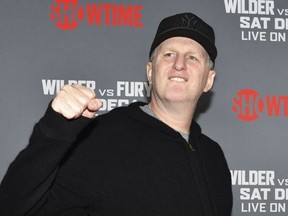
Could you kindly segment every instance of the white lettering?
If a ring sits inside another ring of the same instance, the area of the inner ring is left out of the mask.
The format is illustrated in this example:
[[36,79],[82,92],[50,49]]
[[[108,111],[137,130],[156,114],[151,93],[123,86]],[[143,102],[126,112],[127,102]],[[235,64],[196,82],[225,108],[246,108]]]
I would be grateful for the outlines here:
[[250,14],[269,15],[274,15],[274,1],[272,0],[224,0],[225,7],[226,13],[230,13],[235,14],[235,13],[242,14]]
[[268,27],[268,22],[272,19],[268,17],[250,17],[242,16],[244,17],[240,17],[240,28],[247,28],[256,29],[254,28],[261,29],[267,29]]
[[127,99],[99,99],[102,103],[102,107],[98,110],[101,111],[109,111],[117,107],[126,106],[133,102],[137,101],[135,100],[133,100],[131,101]]
[[263,186],[270,185],[275,185],[274,178],[275,180],[275,172],[273,171],[253,170],[246,171],[244,170],[231,170],[231,175],[232,185],[259,185]]
[[148,86],[147,82],[134,82],[122,81],[118,81],[117,84],[117,96],[136,97],[143,97],[149,94],[150,97],[150,88],[152,88]]
[[272,191],[271,190],[270,188],[256,188],[252,189],[248,188],[240,188],[240,199],[243,200],[267,200],[268,198],[268,192]]
[[275,200],[288,200],[288,189],[286,188],[287,189],[279,188],[275,188]]
[[266,203],[250,203],[244,204],[246,203],[241,203],[241,211],[244,212],[258,212],[256,211],[262,212],[266,212]]
[[[60,91],[61,89],[65,84],[65,80],[46,79],[42,79],[42,86],[44,95],[53,95]],[[66,83],[70,85],[73,84],[77,84],[77,83],[87,87],[93,90],[95,90],[96,86],[96,82],[91,80],[68,80]]]

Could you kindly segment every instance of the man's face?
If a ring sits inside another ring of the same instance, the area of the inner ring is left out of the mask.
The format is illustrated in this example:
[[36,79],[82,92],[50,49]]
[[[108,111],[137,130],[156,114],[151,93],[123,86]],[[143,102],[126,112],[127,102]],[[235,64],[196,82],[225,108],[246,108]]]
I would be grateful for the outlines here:
[[202,93],[208,91],[212,86],[214,81],[215,73],[208,65],[208,55],[202,46],[194,40],[183,37],[173,37],[166,40],[159,45],[156,51],[152,61],[147,64],[147,77],[149,82],[152,86],[152,99],[170,102],[198,103],[197,102]]

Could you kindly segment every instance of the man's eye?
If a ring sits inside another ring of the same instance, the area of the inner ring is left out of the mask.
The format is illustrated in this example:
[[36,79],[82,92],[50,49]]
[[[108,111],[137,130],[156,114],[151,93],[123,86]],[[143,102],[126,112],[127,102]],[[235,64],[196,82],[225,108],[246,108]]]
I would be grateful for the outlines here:
[[196,60],[198,59],[194,56],[192,55],[187,57],[191,60]]
[[173,57],[175,55],[172,53],[165,53],[164,56],[167,57]]

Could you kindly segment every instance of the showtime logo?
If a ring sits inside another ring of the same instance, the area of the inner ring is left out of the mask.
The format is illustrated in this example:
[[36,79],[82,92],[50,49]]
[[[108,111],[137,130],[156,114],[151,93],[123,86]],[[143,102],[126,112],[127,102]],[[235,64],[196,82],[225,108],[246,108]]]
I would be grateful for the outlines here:
[[102,25],[107,26],[119,26],[138,27],[142,27],[145,25],[139,21],[142,17],[141,11],[144,7],[140,5],[128,5],[118,4],[120,5],[112,4],[93,4],[87,3],[83,6],[79,5],[79,0],[54,0],[54,3],[51,7],[50,19],[54,22],[57,27],[64,30],[72,30],[78,27],[80,22],[84,22],[86,20],[89,25],[100,26]]
[[232,106],[232,110],[237,114],[237,118],[243,121],[253,121],[258,119],[261,113],[269,117],[288,117],[288,96],[272,96],[268,95],[261,97],[259,93],[252,89],[244,89],[239,91],[233,99],[234,104]]

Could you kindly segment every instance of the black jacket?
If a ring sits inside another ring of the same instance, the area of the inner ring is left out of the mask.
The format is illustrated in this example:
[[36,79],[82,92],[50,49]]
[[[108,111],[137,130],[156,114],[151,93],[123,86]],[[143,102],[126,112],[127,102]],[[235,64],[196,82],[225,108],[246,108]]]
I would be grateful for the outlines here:
[[21,152],[10,166],[2,182],[0,189],[0,208],[1,216],[31,215],[76,216],[122,216],[226,216],[231,215],[232,197],[230,175],[225,158],[219,145],[201,133],[199,125],[193,121],[191,127],[189,142],[185,141],[180,134],[160,121],[143,112],[139,107],[140,103],[134,103],[128,107],[117,108],[107,114],[102,115],[92,120],[83,117],[76,120],[67,120],[49,108],[44,116],[35,127],[28,146]]

